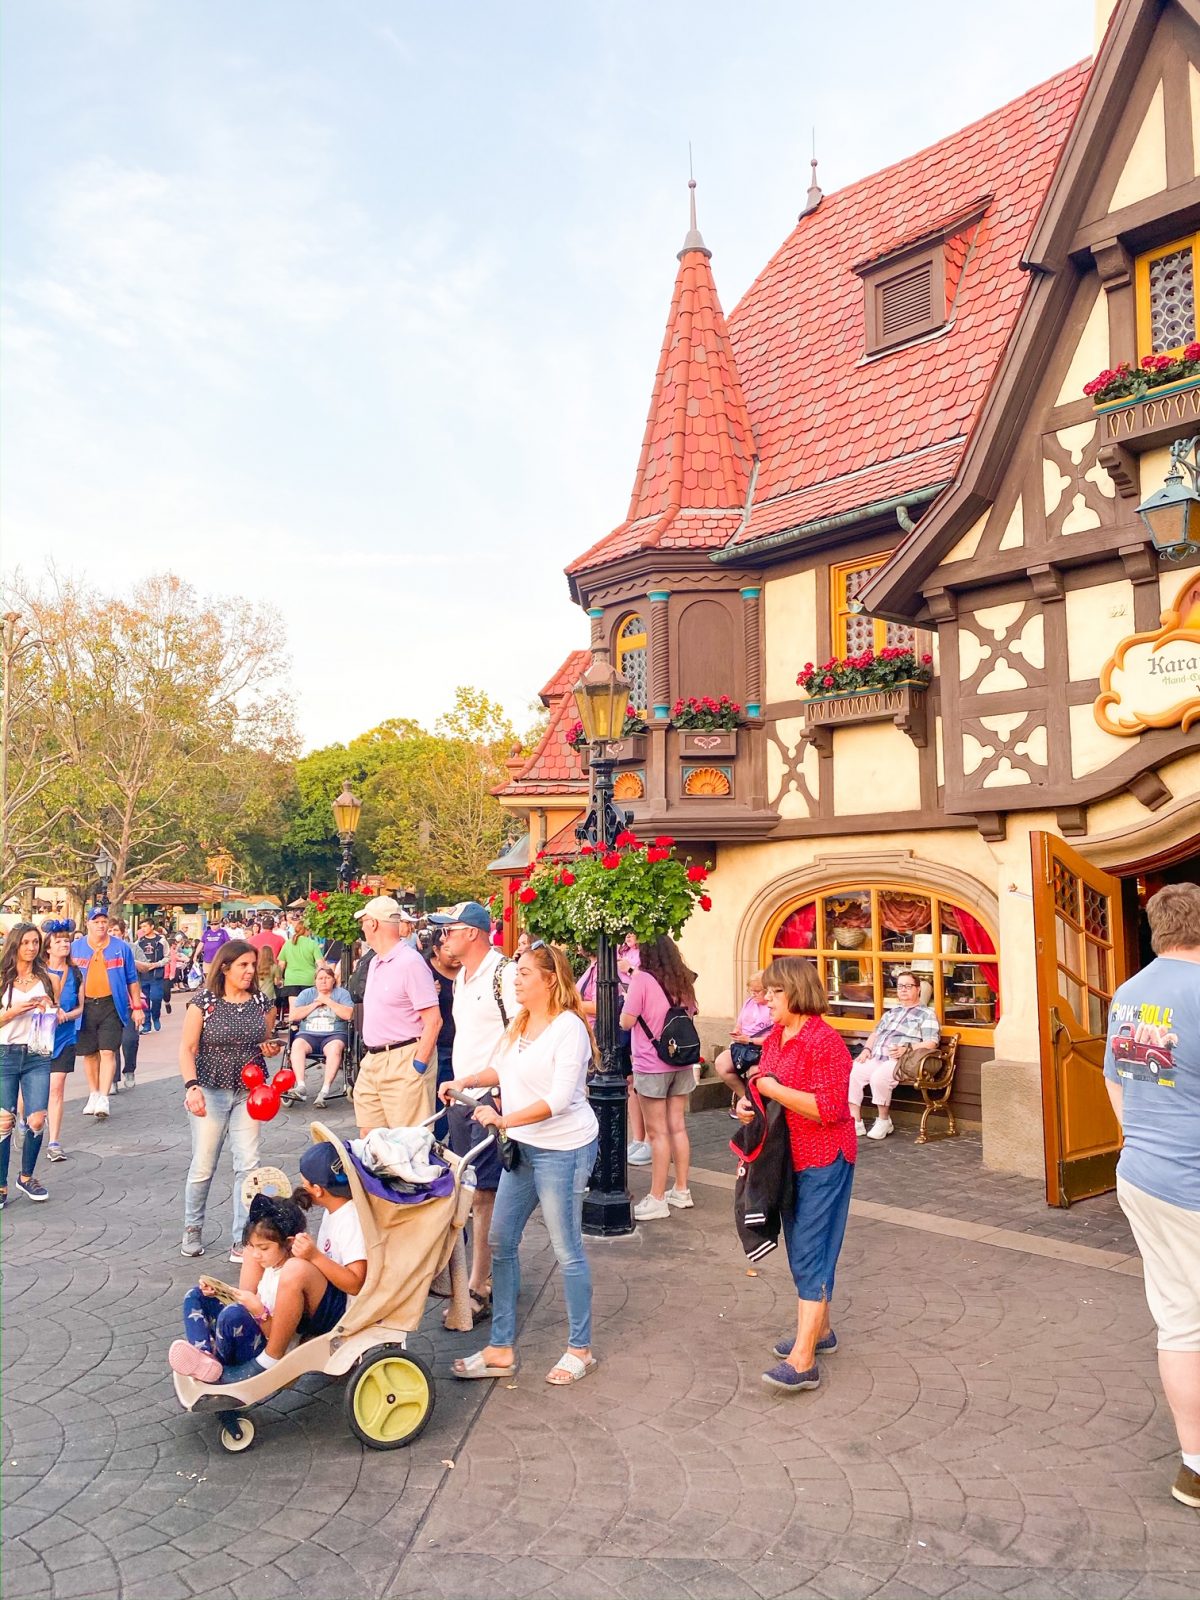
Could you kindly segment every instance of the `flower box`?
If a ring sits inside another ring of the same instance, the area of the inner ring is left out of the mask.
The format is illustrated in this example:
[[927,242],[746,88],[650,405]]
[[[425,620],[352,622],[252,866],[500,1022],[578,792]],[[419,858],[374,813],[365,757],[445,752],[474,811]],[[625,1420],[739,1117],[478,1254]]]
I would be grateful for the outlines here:
[[645,762],[646,756],[647,736],[643,733],[629,734],[620,741],[609,746],[610,754],[613,760],[619,764],[634,762]]
[[1200,374],[1195,377],[1147,391],[1139,396],[1126,397],[1094,407],[1100,422],[1101,444],[1126,445],[1139,453],[1170,442],[1181,434],[1200,430]]
[[721,730],[679,730],[679,755],[690,758],[701,757],[708,758],[735,756],[737,748],[737,729]]
[[891,688],[867,688],[812,697],[805,702],[803,710],[806,732],[827,750],[833,732],[838,728],[874,721],[890,720],[922,748],[927,742],[926,711],[926,684],[922,682],[905,682]]

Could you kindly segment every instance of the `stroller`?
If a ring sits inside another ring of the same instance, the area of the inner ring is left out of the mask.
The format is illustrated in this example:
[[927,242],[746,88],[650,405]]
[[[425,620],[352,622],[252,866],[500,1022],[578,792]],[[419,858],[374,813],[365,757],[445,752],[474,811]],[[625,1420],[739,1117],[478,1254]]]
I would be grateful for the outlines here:
[[433,1279],[448,1266],[452,1285],[452,1312],[446,1325],[466,1332],[471,1326],[463,1234],[474,1192],[471,1164],[493,1139],[490,1134],[461,1158],[441,1150],[454,1181],[451,1192],[411,1205],[368,1191],[342,1142],[320,1122],[310,1124],[312,1140],[332,1142],[343,1162],[367,1248],[367,1273],[361,1292],[349,1302],[343,1319],[333,1331],[292,1346],[274,1366],[240,1383],[206,1384],[180,1374],[172,1374],[177,1397],[187,1412],[215,1412],[220,1422],[220,1443],[227,1451],[240,1452],[252,1445],[256,1430],[247,1408],[269,1399],[310,1371],[345,1377],[344,1409],[350,1430],[368,1447],[381,1450],[407,1446],[423,1432],[435,1409],[435,1380],[426,1363],[407,1349],[407,1337],[418,1328]]

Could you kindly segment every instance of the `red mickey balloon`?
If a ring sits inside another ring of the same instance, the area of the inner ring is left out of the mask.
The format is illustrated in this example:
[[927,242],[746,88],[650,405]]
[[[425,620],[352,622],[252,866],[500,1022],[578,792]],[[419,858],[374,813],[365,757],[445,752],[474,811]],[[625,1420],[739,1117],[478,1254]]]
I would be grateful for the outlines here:
[[256,1087],[265,1084],[265,1071],[261,1065],[252,1062],[246,1064],[241,1071],[241,1080],[245,1087],[252,1090]]
[[282,1094],[291,1091],[296,1085],[296,1075],[290,1066],[284,1066],[275,1073],[270,1082],[270,1087]]
[[271,1085],[261,1084],[252,1088],[247,1099],[247,1110],[252,1119],[262,1122],[270,1120],[278,1113],[281,1103],[280,1093]]

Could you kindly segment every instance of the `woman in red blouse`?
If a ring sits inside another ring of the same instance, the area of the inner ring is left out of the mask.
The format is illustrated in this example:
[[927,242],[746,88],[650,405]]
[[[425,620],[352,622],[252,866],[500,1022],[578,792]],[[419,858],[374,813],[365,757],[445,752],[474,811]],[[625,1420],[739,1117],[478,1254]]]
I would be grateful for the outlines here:
[[[762,1099],[776,1100],[785,1110],[795,1176],[794,1209],[783,1217],[785,1243],[799,1301],[796,1337],[786,1337],[773,1348],[780,1363],[762,1375],[766,1385],[791,1391],[816,1388],[821,1381],[815,1355],[837,1350],[837,1338],[830,1326],[829,1305],[848,1214],[857,1149],[856,1134],[847,1101],[851,1056],[840,1035],[822,1018],[828,1001],[812,964],[795,956],[773,960],[763,974],[765,998],[775,1024],[763,1047],[759,1069],[753,1076]],[[739,1117],[748,1121],[754,1109],[748,1098],[739,1102]]]

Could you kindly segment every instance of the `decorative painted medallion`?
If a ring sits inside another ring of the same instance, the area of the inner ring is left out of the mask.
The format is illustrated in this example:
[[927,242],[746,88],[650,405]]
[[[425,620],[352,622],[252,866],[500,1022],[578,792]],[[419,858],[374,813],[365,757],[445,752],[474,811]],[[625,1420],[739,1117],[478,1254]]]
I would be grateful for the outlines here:
[[1149,633],[1138,633],[1121,640],[1100,673],[1101,693],[1093,705],[1097,725],[1110,734],[1133,737],[1151,728],[1166,728],[1178,724],[1184,732],[1200,720],[1200,575],[1192,574],[1184,583],[1172,607],[1162,613],[1160,629]]

